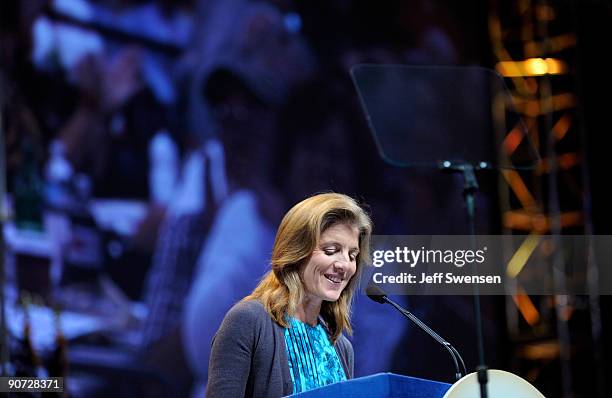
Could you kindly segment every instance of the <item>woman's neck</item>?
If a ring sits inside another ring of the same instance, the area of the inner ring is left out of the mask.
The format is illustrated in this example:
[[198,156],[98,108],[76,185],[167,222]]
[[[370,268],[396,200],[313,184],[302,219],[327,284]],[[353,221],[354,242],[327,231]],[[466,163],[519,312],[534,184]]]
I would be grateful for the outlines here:
[[316,326],[317,325],[322,303],[322,300],[317,298],[313,298],[306,295],[296,309],[295,318],[303,322],[312,326]]

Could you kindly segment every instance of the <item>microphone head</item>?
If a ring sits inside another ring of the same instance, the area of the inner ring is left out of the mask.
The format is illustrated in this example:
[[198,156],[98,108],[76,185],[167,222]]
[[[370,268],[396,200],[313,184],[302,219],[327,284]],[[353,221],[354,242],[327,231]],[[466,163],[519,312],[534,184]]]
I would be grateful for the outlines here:
[[381,288],[376,285],[372,283],[371,282],[366,289],[366,295],[371,299],[377,302],[382,304],[386,303],[386,298],[387,298],[386,294]]

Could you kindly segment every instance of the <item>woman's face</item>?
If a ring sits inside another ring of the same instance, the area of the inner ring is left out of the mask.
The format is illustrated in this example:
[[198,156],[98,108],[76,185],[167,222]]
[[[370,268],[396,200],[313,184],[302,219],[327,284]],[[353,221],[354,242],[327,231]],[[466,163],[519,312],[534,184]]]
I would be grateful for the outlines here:
[[318,244],[301,272],[302,279],[306,294],[311,299],[329,301],[336,301],[356,271],[356,261],[359,251],[359,231],[357,227],[344,223],[337,223],[328,228],[321,234]]

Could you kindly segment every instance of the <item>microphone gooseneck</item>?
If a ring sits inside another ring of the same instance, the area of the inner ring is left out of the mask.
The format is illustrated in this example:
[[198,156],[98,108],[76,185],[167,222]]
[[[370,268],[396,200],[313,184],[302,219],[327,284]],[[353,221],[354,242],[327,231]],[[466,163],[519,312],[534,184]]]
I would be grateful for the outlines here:
[[[459,380],[462,376],[467,373],[465,364],[460,354],[449,342],[444,339],[413,314],[389,298],[381,288],[371,283],[366,289],[367,296],[374,301],[381,304],[389,304],[409,319],[444,347],[450,354],[453,360],[455,366],[456,374],[455,373],[456,380]],[[460,369],[459,365],[460,363],[463,370],[463,374]]]

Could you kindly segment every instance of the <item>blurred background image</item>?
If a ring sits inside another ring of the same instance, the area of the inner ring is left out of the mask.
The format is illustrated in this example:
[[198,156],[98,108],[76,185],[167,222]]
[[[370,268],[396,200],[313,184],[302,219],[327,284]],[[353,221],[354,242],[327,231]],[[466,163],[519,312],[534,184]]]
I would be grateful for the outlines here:
[[[350,73],[356,65],[404,65],[427,71],[460,71],[480,67],[496,72],[506,86],[502,97],[468,88],[440,94],[432,80],[399,94],[397,88],[378,85],[380,115],[394,104],[403,108],[395,116],[407,132],[395,131],[396,152],[428,159],[445,150],[485,148],[488,161],[511,165],[525,141],[536,155],[534,167],[485,170],[478,174],[476,233],[496,235],[604,235],[612,233],[612,200],[607,175],[612,139],[607,111],[612,79],[606,72],[605,42],[612,37],[612,2],[605,0],[479,0],[464,2],[441,0],[372,1],[208,0],[4,0],[0,1],[0,135],[1,297],[0,360],[3,375],[64,377],[65,397],[203,397],[211,340],[228,308],[250,292],[266,271],[277,226],[289,207],[311,194],[332,191],[349,194],[368,206],[378,235],[466,235],[470,232],[462,195],[462,177],[392,159],[380,145],[384,128],[364,108],[364,87]],[[608,397],[612,392],[611,299],[594,288],[584,295],[531,296],[521,291],[506,295],[481,297],[486,365],[522,376],[548,397]],[[353,309],[355,377],[389,372],[453,383],[454,367],[443,349],[398,314],[358,294]],[[472,296],[396,296],[398,300],[459,349],[470,372],[479,364]],[[495,115],[486,136],[462,127],[458,120],[429,119],[421,104],[461,103],[469,111]],[[509,108],[521,123],[509,126],[496,110]],[[608,270],[609,259],[599,257],[593,269]]]

